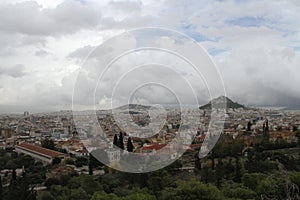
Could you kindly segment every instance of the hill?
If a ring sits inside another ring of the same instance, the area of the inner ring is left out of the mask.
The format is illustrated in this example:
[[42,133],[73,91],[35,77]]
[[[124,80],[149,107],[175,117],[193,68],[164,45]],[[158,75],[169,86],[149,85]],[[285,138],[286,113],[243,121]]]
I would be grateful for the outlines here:
[[226,108],[234,108],[232,109],[241,108],[245,108],[245,106],[236,102],[234,102],[230,99],[229,98],[224,96],[220,96],[220,97],[214,99],[209,102],[209,103],[199,107],[199,109],[211,109],[212,104],[213,104],[215,108],[224,108],[224,105],[226,105]]
[[128,110],[126,109],[133,110],[148,110],[152,107],[150,106],[143,105],[137,104],[129,104],[121,106],[115,109],[120,110]]

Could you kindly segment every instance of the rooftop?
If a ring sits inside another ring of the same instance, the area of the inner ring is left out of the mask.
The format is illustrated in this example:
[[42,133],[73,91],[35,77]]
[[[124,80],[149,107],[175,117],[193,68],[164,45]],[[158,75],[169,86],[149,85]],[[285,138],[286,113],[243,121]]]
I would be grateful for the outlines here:
[[49,157],[54,157],[65,156],[66,154],[56,151],[45,148],[38,146],[33,145],[26,143],[22,143],[16,146],[17,147],[18,147],[22,149],[30,151],[37,154],[41,154]]

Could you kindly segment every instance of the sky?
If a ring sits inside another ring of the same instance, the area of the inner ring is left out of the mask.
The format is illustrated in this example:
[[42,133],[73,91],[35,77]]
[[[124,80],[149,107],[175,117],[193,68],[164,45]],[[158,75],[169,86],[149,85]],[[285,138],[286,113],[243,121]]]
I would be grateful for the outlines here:
[[[185,83],[175,80],[188,80],[195,89],[198,102],[203,103],[207,101],[209,96],[201,77],[196,76],[188,64],[179,59],[163,53],[145,51],[126,56],[118,61],[100,82],[100,87],[95,90],[99,76],[99,62],[96,69],[90,55],[97,56],[98,62],[111,52],[111,48],[117,48],[136,47],[148,41],[172,48],[179,47],[189,54],[195,53],[187,40],[180,44],[165,36],[153,38],[151,33],[141,34],[136,38],[126,39],[103,47],[111,38],[130,30],[146,27],[157,27],[173,30],[188,36],[207,51],[215,66],[224,84],[226,95],[232,99],[246,105],[259,106],[281,106],[294,107],[300,105],[300,81],[298,77],[300,72],[300,1],[296,0],[192,0],[188,1],[178,0],[109,1],[105,0],[35,0],[31,1],[17,0],[0,0],[0,113],[29,111],[34,112],[72,109],[72,98],[74,87],[79,97],[75,102],[79,107],[88,108],[93,100],[87,100],[90,94],[96,94],[96,104],[106,107],[112,100],[133,94],[139,103],[161,103],[170,104],[176,102],[176,96],[182,96],[181,104],[191,104],[191,91],[184,88]],[[119,81],[124,73],[124,66],[135,66],[146,61],[155,60],[172,66],[179,73],[164,67],[149,66],[139,70]],[[146,78],[153,81],[164,80],[164,84],[171,84],[173,88],[146,85],[131,93],[121,92],[134,90],[134,85],[142,84]],[[217,91],[212,96],[217,96],[223,92]],[[202,66],[212,66],[208,62]],[[220,78],[216,77],[211,82]],[[120,92],[115,96],[115,91]]]

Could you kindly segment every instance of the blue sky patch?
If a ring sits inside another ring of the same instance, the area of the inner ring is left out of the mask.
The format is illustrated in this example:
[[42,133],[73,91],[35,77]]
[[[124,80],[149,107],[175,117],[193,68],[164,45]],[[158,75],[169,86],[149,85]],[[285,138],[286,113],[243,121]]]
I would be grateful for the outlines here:
[[244,27],[258,27],[266,24],[266,20],[264,18],[260,17],[241,17],[243,18],[238,18],[230,20],[226,20],[226,23],[230,25],[234,25]]
[[179,29],[179,31],[185,34],[193,39],[198,42],[205,41],[212,41],[217,42],[218,40],[218,38],[210,38],[200,33],[195,30],[195,26],[194,26],[190,24],[186,25],[182,25]]
[[224,52],[225,52],[227,51],[223,49],[219,49],[213,48],[212,49],[208,49],[209,54],[213,56],[215,56]]

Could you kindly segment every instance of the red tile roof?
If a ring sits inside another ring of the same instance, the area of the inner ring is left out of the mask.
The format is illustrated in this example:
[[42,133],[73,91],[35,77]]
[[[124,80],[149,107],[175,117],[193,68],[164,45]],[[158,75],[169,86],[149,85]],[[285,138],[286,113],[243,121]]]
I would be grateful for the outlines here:
[[56,151],[45,148],[38,146],[33,145],[26,143],[22,143],[16,146],[17,147],[18,147],[25,150],[30,151],[37,154],[40,154],[50,157],[54,158],[52,157],[66,156],[66,154]]
[[167,145],[165,144],[153,144],[153,145],[145,147],[142,147],[142,151],[144,151],[155,150],[153,149],[157,150],[161,149]]

